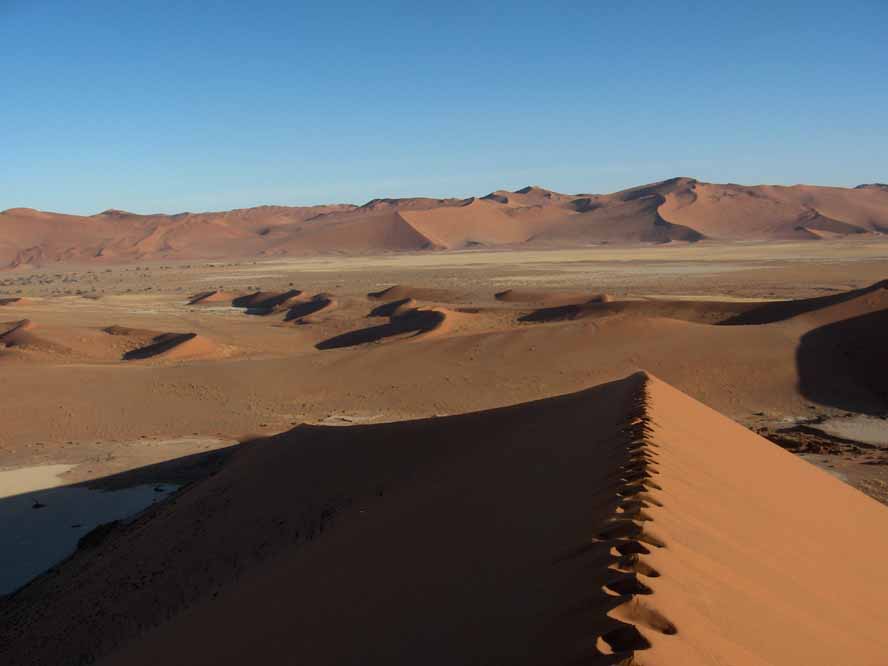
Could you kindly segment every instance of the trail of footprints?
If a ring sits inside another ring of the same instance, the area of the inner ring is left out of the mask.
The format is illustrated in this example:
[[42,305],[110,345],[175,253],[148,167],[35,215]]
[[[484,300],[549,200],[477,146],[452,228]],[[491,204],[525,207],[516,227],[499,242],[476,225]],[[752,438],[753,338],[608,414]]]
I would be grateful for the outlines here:
[[667,545],[649,527],[653,519],[648,511],[653,507],[661,507],[662,503],[654,497],[653,492],[663,488],[654,480],[659,473],[656,466],[658,445],[649,440],[652,431],[646,405],[647,397],[646,386],[642,385],[631,408],[623,433],[625,459],[616,472],[619,502],[615,515],[611,517],[598,534],[599,543],[610,544],[610,564],[604,590],[610,596],[626,597],[626,601],[615,608],[610,614],[620,625],[600,635],[596,641],[599,652],[621,659],[616,663],[631,666],[639,665],[634,652],[648,649],[652,646],[648,637],[651,632],[669,635],[678,633],[675,626],[646,599],[654,593],[649,583],[661,574],[646,561],[644,556]]

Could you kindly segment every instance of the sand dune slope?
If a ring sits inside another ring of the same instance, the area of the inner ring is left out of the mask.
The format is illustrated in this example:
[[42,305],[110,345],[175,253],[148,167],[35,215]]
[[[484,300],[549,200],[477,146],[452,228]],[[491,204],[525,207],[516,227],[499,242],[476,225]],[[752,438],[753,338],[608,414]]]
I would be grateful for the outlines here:
[[888,640],[878,628],[888,623],[888,574],[874,561],[855,561],[854,567],[847,564],[849,544],[882,554],[888,547],[888,531],[868,528],[888,521],[888,511],[882,506],[653,377],[647,383],[648,448],[658,471],[653,480],[663,488],[650,493],[662,505],[645,508],[651,519],[649,529],[664,545],[641,558],[663,575],[647,582],[652,591],[651,600],[679,629],[674,637],[640,628],[653,647],[639,655],[642,664],[882,664]]
[[640,374],[573,394],[496,410],[430,420],[345,428],[305,426],[243,447],[225,469],[127,527],[116,529],[98,549],[80,552],[56,571],[22,590],[0,607],[0,656],[6,664],[82,663],[104,653],[103,664],[383,663],[390,664],[623,664],[788,665],[883,664],[888,649],[885,558],[888,554],[888,509],[654,378]]
[[350,331],[321,341],[315,345],[317,349],[324,350],[381,342],[390,339],[426,339],[450,332],[459,326],[469,315],[440,307],[404,307],[407,303],[402,300],[390,303],[388,308],[378,307],[371,312],[371,316],[389,316],[389,323]]
[[659,210],[661,215],[672,222],[689,226],[710,238],[742,238],[815,239],[827,235],[851,235],[888,230],[888,192],[878,189],[853,189],[799,185],[791,187],[771,186],[751,186],[705,183],[688,179],[677,179],[686,181],[664,193],[664,201]]
[[24,318],[23,320],[0,323],[0,339],[7,345],[14,345],[26,332],[31,330],[35,327],[32,321]]
[[126,352],[123,356],[123,360],[144,360],[148,359],[167,360],[178,360],[204,358],[217,358],[225,356],[225,350],[211,340],[193,333],[163,333],[152,338],[148,344]]
[[394,285],[378,291],[368,293],[367,297],[374,300],[385,300],[387,301],[405,299],[412,299],[424,301],[436,301],[451,302],[460,300],[460,298],[465,296],[457,291],[445,289],[435,288],[416,287],[408,285]]
[[605,293],[585,292],[561,290],[529,289],[508,289],[495,294],[496,300],[509,303],[524,303],[544,305],[552,307],[571,304],[606,303],[614,301],[614,296]]
[[302,290],[293,289],[282,292],[266,292],[260,291],[237,297],[232,300],[233,307],[238,307],[262,313],[269,313],[289,307],[296,302],[303,300],[303,294]]
[[314,320],[313,318],[323,314],[328,314],[337,308],[339,304],[337,299],[330,294],[324,293],[319,293],[300,303],[291,304],[285,316],[285,321],[294,321],[300,323],[307,323]]
[[754,303],[714,301],[692,301],[663,299],[633,300],[595,299],[557,305],[547,304],[547,306],[522,315],[518,320],[526,322],[547,322],[606,317],[621,314],[629,316],[673,319],[703,323],[725,323],[760,304]]
[[863,288],[846,291],[821,297],[748,305],[746,309],[722,323],[732,325],[765,324],[797,318],[811,325],[824,325],[852,317],[888,308],[888,280],[884,280]]
[[[798,389],[812,400],[850,410],[868,411],[883,417],[888,403],[888,351],[885,347],[885,332],[888,328],[888,307],[882,309],[828,322],[808,330],[801,337],[796,352],[796,358],[799,371]],[[876,396],[879,401],[871,407],[863,408],[867,395]]]
[[192,305],[200,305],[218,303],[224,303],[231,304],[239,295],[233,292],[228,292],[216,290],[211,290],[197,293],[188,298],[187,304]]
[[17,321],[7,322],[0,322],[0,349],[13,349],[29,353],[42,353],[63,354],[70,351],[66,346],[47,339],[34,331],[37,327],[29,318]]
[[531,302],[546,306],[525,314],[519,320],[529,322],[547,322],[611,316],[617,314],[657,317],[724,325],[760,325],[792,321],[793,328],[807,329],[878,311],[888,308],[888,281],[884,280],[866,287],[814,298],[780,301],[714,301],[657,299],[615,300],[606,295],[597,298],[568,292],[561,298],[557,292],[545,293],[535,301],[521,291],[514,297],[511,290],[495,295],[500,300]]

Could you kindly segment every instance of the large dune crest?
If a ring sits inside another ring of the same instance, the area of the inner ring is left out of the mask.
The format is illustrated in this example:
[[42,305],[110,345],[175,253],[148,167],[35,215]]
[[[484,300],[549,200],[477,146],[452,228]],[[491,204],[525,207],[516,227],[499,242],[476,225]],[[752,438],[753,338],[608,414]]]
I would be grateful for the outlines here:
[[716,184],[681,177],[609,194],[563,194],[535,186],[468,199],[376,199],[360,207],[342,204],[304,207],[265,206],[221,212],[140,215],[113,209],[89,217],[17,208],[0,211],[0,267],[40,266],[60,262],[126,262],[166,259],[262,257],[332,253],[368,253],[471,248],[481,246],[565,246],[610,243],[645,243],[694,242],[702,240],[816,240],[878,234],[888,232],[888,189],[877,184],[855,188]]
[[[884,560],[888,553],[888,511],[881,505],[648,374],[640,373],[577,393],[489,411],[409,422],[347,427],[303,427],[241,447],[226,467],[130,525],[116,528],[99,547],[78,553],[55,571],[19,591],[0,608],[0,656],[6,664],[51,664],[63,653],[106,664],[155,664],[170,656],[190,664],[299,663],[453,664],[457,663],[832,666],[841,662],[878,666],[887,652]],[[848,565],[849,549],[866,555]]]

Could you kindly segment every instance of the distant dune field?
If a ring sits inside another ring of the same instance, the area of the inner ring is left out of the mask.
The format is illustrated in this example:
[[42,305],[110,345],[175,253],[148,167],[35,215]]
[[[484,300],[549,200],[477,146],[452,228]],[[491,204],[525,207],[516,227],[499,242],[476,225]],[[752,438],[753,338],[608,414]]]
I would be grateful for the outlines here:
[[563,194],[536,187],[494,192],[476,199],[377,199],[360,206],[341,204],[304,207],[265,206],[221,212],[140,215],[113,209],[88,217],[17,208],[0,212],[0,267],[43,266],[59,263],[121,263],[152,260],[299,256],[330,253],[356,254],[489,247],[555,247],[580,245],[688,242],[707,240],[817,240],[881,234],[888,231],[888,187],[874,185],[846,188],[805,186],[749,186],[703,183],[690,178],[676,178],[611,194]]

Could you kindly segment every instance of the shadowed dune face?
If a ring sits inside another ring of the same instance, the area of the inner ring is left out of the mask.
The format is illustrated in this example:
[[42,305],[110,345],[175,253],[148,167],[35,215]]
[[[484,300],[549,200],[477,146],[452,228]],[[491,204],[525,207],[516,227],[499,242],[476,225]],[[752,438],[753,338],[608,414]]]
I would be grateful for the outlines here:
[[[552,620],[573,607],[592,603],[593,617],[581,612],[572,620],[604,635],[626,624],[603,613],[619,603],[601,587],[625,573],[608,571],[608,543],[597,544],[591,559],[556,560],[573,551],[614,512],[621,499],[611,492],[586,502],[590,484],[620,485],[607,477],[613,467],[594,464],[600,453],[587,439],[570,447],[573,453],[554,451],[545,434],[570,424],[588,428],[614,454],[614,467],[630,457],[619,438],[639,380],[635,377],[601,390],[485,413],[376,426],[332,428],[302,426],[274,438],[252,442],[236,451],[227,467],[135,525],[114,530],[96,550],[79,552],[61,575],[42,580],[16,594],[15,622],[0,609],[0,638],[0,654],[5,664],[49,664],[54,650],[97,656],[128,643],[150,626],[163,622],[178,610],[209,598],[242,578],[288,571],[298,579],[274,584],[294,604],[289,613],[269,613],[254,607],[252,593],[243,598],[238,631],[224,630],[204,647],[203,627],[176,658],[203,664],[244,658],[238,640],[270,631],[257,641],[259,664],[293,653],[310,663],[345,663],[363,652],[363,659],[413,663],[464,663],[471,654],[517,659],[529,653],[552,656],[550,645],[558,648],[557,635],[535,640],[543,612]],[[52,597],[53,616],[33,625],[27,622],[30,607],[36,611]],[[142,596],[126,592],[145,570],[156,571]],[[326,562],[342,572],[335,583],[315,567]],[[553,590],[576,589],[550,609]],[[64,646],[45,640],[58,631],[71,635]],[[469,602],[482,622],[460,620]],[[547,487],[556,470],[568,474],[556,488]],[[539,574],[546,584],[523,585],[521,578]],[[552,521],[559,505],[578,509]],[[340,608],[344,595],[363,600]],[[614,657],[600,653],[601,664],[618,663]],[[280,640],[284,624],[295,642]],[[265,595],[265,582],[247,586]],[[551,465],[549,475],[540,476],[538,465]],[[347,529],[359,539],[350,546]],[[595,408],[580,406],[591,397]],[[291,598],[293,584],[303,591]],[[576,588],[578,577],[588,583]]]
[[609,294],[597,293],[585,293],[569,291],[546,290],[540,289],[535,290],[527,289],[508,289],[495,294],[496,300],[509,303],[519,303],[542,304],[552,307],[566,305],[613,302],[614,297]]
[[647,300],[645,301],[606,301],[568,304],[538,309],[520,317],[519,321],[540,323],[600,317],[622,314],[650,317],[659,317],[701,323],[715,324],[724,323],[734,317],[739,313],[756,306],[757,304],[735,302]]
[[414,308],[401,312],[394,308],[389,323],[348,332],[320,342],[316,344],[317,349],[324,350],[361,345],[376,342],[380,342],[388,338],[399,337],[414,337],[429,333],[441,327],[449,315],[439,309],[426,309]]
[[401,298],[375,307],[368,313],[368,317],[391,317],[401,311],[414,308],[417,302],[412,298]]
[[814,402],[851,411],[862,411],[880,415],[888,415],[888,342],[885,337],[888,330],[888,308],[839,321],[816,328],[803,335],[799,343],[796,355],[800,392]]
[[873,311],[888,306],[888,282],[882,281],[868,287],[815,298],[769,302],[695,301],[656,299],[623,301],[595,300],[562,304],[538,309],[519,317],[519,321],[530,322],[549,322],[608,316],[616,314],[631,314],[648,317],[658,317],[726,326],[761,325],[772,324],[808,315],[810,320],[827,322],[850,317],[860,313]]
[[776,322],[844,303],[872,293],[888,290],[888,281],[882,281],[868,287],[816,298],[774,302],[760,304],[749,308],[726,320],[722,323],[726,325],[741,325],[764,324]]
[[460,300],[460,294],[452,290],[421,287],[415,287],[407,285],[395,285],[376,292],[367,293],[367,297],[374,300],[386,300],[386,301],[411,299],[415,300],[424,301],[452,302]]
[[14,346],[22,337],[26,332],[31,330],[35,327],[29,319],[24,319],[19,321],[8,322],[0,324],[0,340],[7,346]]
[[[571,320],[579,318],[590,313],[590,309],[581,304],[569,304],[558,306],[550,307],[539,309],[525,315],[519,316],[519,321],[539,323],[545,322]],[[602,313],[605,311],[596,309],[596,312]]]
[[189,341],[193,340],[198,336],[194,333],[184,333],[180,334],[172,333],[166,333],[155,337],[150,345],[128,352],[124,354],[124,360],[132,360],[145,359],[161,355],[170,351]]
[[233,307],[246,309],[247,314],[266,315],[281,311],[303,300],[303,291],[293,289],[283,292],[257,292],[247,295],[234,298],[231,303]]
[[299,321],[311,316],[328,312],[336,308],[337,302],[332,296],[325,294],[317,294],[309,300],[290,307],[285,317],[285,321]]
[[116,338],[121,338],[121,343],[115,346],[116,349],[123,348],[118,353],[121,360],[128,361],[152,359],[174,359],[204,356],[210,355],[216,349],[214,344],[194,333],[184,333],[162,332],[128,327],[117,325],[111,325],[100,330],[105,333]]
[[100,329],[109,335],[132,338],[152,338],[162,334],[158,332],[145,329],[140,329],[118,325],[114,324]]
[[70,351],[66,346],[45,338],[35,331],[38,327],[29,319],[24,319],[19,321],[0,323],[0,346],[9,349],[15,349],[26,352],[43,352],[51,354],[64,354]]
[[129,361],[150,359],[177,360],[205,358],[217,358],[225,355],[223,350],[212,341],[193,333],[163,333],[153,337],[144,345],[128,351],[123,354],[123,360]]
[[[110,666],[154,665],[171,655],[188,664],[278,663],[294,658],[309,664],[377,663],[402,664],[681,664],[692,666],[791,664],[821,666],[849,663],[878,664],[888,647],[882,571],[888,545],[888,512],[884,507],[656,379],[639,372],[627,378],[568,395],[483,412],[405,422],[351,427],[302,427],[237,448],[225,467],[130,525],[118,526],[92,549],[83,550],[0,605],[0,657],[8,666],[54,664],[70,653]],[[848,543],[868,555],[847,567]]]
[[240,298],[237,294],[215,290],[198,293],[190,297],[188,301],[188,305],[197,305],[215,303],[224,303],[233,304],[233,301]]

